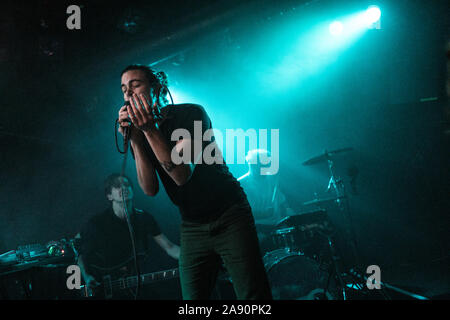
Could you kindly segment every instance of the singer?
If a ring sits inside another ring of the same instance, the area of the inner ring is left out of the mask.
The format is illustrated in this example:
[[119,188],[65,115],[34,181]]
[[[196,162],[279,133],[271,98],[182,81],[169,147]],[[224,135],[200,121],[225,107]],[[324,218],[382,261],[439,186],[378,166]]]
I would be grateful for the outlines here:
[[[175,129],[182,128],[188,130],[194,138],[194,121],[202,121],[202,133],[212,128],[211,120],[202,106],[191,104],[163,105],[167,92],[167,84],[162,80],[161,73],[157,74],[151,69],[142,65],[130,65],[124,69],[121,75],[121,86],[125,101],[129,101],[129,105],[124,105],[119,111],[119,132],[123,134],[125,127],[129,127],[129,136],[139,184],[146,195],[155,196],[159,190],[158,175],[172,202],[178,207],[182,220],[180,231],[180,257],[179,261],[180,277],[183,299],[210,299],[215,285],[219,269],[223,263],[232,280],[237,299],[273,299],[262,260],[253,217],[247,197],[236,178],[232,175],[224,162],[209,164],[201,163],[195,164],[200,154],[195,154],[194,141],[183,139],[172,141],[170,136]],[[171,152],[173,148],[181,154],[183,149],[192,150],[190,162],[177,165],[171,160]],[[209,142],[199,140],[203,150]],[[191,143],[192,148],[183,148]]]

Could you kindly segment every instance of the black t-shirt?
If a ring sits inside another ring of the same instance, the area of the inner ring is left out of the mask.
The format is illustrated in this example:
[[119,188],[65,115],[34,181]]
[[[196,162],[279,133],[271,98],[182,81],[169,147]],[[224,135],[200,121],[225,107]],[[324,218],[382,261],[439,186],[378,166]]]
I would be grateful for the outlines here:
[[[120,267],[133,265],[134,257],[128,225],[126,220],[118,218],[110,207],[102,213],[92,216],[81,232],[81,238],[80,253],[86,266],[88,273],[96,275],[114,274]],[[136,248],[140,261],[140,265],[143,265],[143,260],[148,254],[148,241],[150,236],[156,236],[161,234],[160,228],[151,214],[138,209],[134,209],[131,220],[136,239]]]
[[[225,210],[235,203],[246,199],[246,196],[238,181],[233,177],[224,161],[220,164],[216,163],[210,164],[206,164],[202,157],[201,163],[196,164],[194,171],[189,181],[182,186],[177,186],[170,176],[163,169],[146,140],[146,150],[152,162],[156,169],[168,195],[174,204],[178,206],[183,220],[186,221],[202,223],[213,221],[219,217]],[[172,133],[177,129],[187,129],[193,141],[195,134],[195,129],[194,121],[201,121],[201,132],[202,138],[205,131],[212,128],[212,124],[210,119],[202,106],[193,104],[182,104],[178,105],[169,105],[160,110],[165,119],[159,127],[160,130],[167,140],[171,151],[175,146],[177,141],[171,141]],[[204,141],[202,145],[202,150],[216,139],[212,136],[208,141]]]

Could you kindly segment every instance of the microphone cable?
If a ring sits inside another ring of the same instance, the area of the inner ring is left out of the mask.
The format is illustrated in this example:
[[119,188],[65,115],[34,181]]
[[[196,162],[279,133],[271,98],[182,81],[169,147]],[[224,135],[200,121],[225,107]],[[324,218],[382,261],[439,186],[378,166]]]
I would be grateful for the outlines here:
[[[136,291],[134,297],[136,301],[138,297],[141,284],[141,274],[138,261],[138,257],[135,240],[136,239],[133,226],[132,226],[130,213],[128,211],[128,207],[124,195],[124,191],[125,191],[123,182],[121,184],[121,193],[123,208],[125,212],[126,219],[130,235],[133,255],[137,279],[137,284]],[[127,155],[129,153],[125,153],[123,164],[122,168],[121,177],[124,177],[124,171],[126,163]]]
[[[136,238],[133,226],[132,226],[130,213],[128,212],[128,208],[127,203],[124,196],[125,190],[124,185],[125,184],[121,183],[121,194],[123,210],[124,210],[129,232],[131,241],[134,262],[137,278],[137,284],[136,291],[134,297],[136,301],[138,299],[141,283],[141,275],[138,261],[138,257],[136,245],[135,240]],[[125,150],[121,151],[118,146],[117,135],[118,127],[117,129],[118,119],[116,119],[115,124],[115,136],[116,146],[119,152],[124,155],[122,165],[120,176],[123,179],[125,175],[125,171],[126,167],[128,152],[128,147],[130,130],[130,126],[124,128],[124,149]],[[125,104],[129,104],[128,100]]]
[[[142,281],[141,274],[138,261],[138,257],[135,240],[136,238],[133,226],[132,226],[130,213],[128,211],[128,207],[124,195],[124,185],[125,184],[121,183],[121,191],[122,203],[125,214],[128,227],[130,235],[135,267],[137,278],[137,285],[135,295],[135,301],[138,298]],[[124,178],[126,166],[128,151],[129,139],[132,123],[128,127],[124,127],[124,142],[123,151],[119,149],[118,143],[118,139],[117,134],[118,128],[117,126],[119,121],[120,120],[116,119],[114,128],[115,132],[115,141],[118,152],[124,155],[122,165],[120,177]],[[168,93],[171,99],[173,105],[173,99],[171,94],[167,86],[164,86]],[[127,100],[124,104],[128,105],[131,103]],[[158,116],[160,116],[159,112],[159,108],[157,106],[158,112]],[[161,90],[159,90],[158,95],[158,101],[159,99],[159,95]]]

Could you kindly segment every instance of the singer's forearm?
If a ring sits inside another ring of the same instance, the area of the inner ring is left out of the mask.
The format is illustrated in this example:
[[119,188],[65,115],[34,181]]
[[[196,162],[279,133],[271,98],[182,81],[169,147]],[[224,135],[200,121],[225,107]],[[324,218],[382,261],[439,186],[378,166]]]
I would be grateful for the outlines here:
[[185,184],[190,178],[192,174],[194,167],[192,164],[184,164],[184,163],[177,165],[174,164],[171,158],[171,151],[170,147],[165,138],[160,131],[158,129],[154,130],[145,132],[145,136],[151,147],[154,152],[157,159],[160,163],[163,168],[166,172],[178,186]]
[[139,185],[145,194],[150,196],[154,196],[158,193],[159,187],[158,178],[157,180],[156,171],[144,149],[142,144],[137,144],[132,141],[131,144],[133,148],[135,157],[136,168]]

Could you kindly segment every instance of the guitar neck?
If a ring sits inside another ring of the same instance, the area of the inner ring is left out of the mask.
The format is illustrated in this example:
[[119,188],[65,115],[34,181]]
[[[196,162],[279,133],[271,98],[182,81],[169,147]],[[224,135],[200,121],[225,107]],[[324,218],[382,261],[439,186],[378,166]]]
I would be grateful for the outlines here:
[[[150,273],[142,275],[141,276],[142,284],[146,284],[158,281],[163,280],[174,278],[179,276],[179,272],[178,268],[173,269]],[[133,277],[137,280],[137,276]]]
[[[143,285],[158,281],[165,280],[178,277],[179,276],[179,272],[178,268],[173,269],[144,274],[140,275],[141,279],[141,284]],[[117,287],[121,289],[133,288],[137,287],[138,283],[138,276],[131,276],[129,277],[122,278],[112,281],[111,282],[112,287]]]

